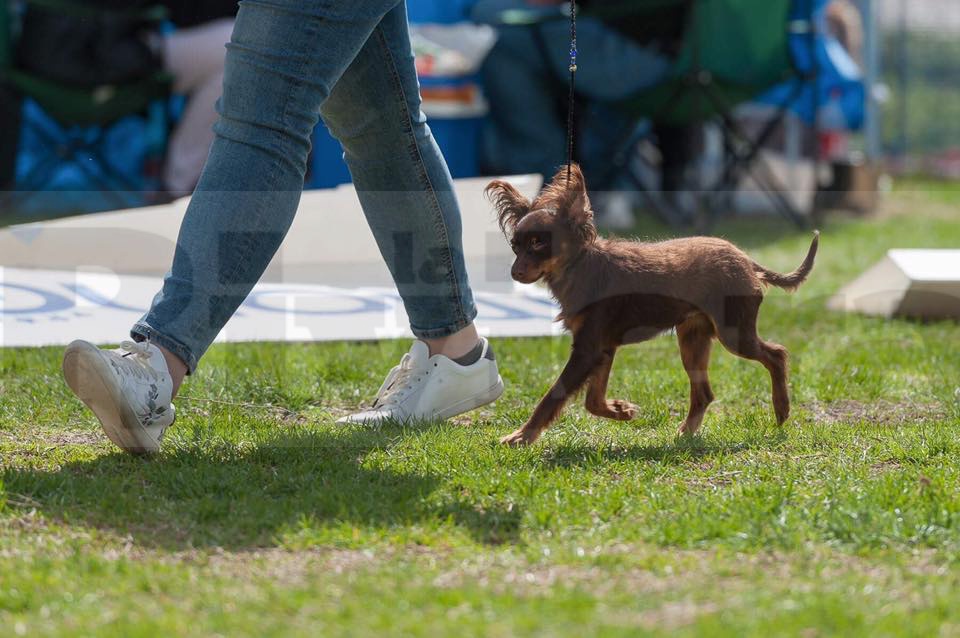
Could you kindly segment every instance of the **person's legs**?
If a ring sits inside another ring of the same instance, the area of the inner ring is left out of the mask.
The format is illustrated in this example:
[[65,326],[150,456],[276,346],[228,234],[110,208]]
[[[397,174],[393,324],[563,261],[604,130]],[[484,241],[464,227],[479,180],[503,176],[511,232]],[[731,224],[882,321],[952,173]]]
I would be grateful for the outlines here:
[[172,268],[147,314],[132,328],[135,339],[148,339],[178,358],[191,370],[253,287],[280,246],[296,212],[302,190],[312,131],[318,120],[320,107],[387,12],[397,6],[399,0],[382,0],[359,3],[344,1],[313,3],[289,0],[266,3],[246,0],[240,8],[226,58],[223,95],[218,103],[220,117],[214,127],[215,137],[209,157],[182,224]]
[[654,128],[661,155],[661,190],[667,193],[675,193],[689,187],[686,178],[686,174],[691,163],[701,152],[702,140],[702,125],[695,123],[683,125],[659,125]]
[[165,70],[173,76],[175,93],[187,95],[187,103],[170,137],[164,174],[165,187],[176,196],[188,195],[195,187],[214,138],[213,126],[217,119],[215,104],[222,90],[225,55],[225,45],[230,39],[234,23],[234,18],[225,18],[197,26],[175,31],[163,38],[163,61]]
[[73,391],[95,412],[112,440],[128,451],[156,451],[165,428],[174,420],[170,401],[185,373],[189,373],[260,277],[288,231],[302,190],[311,135],[322,107],[348,67],[352,68],[336,100],[323,110],[347,150],[364,209],[402,295],[416,335],[433,343],[417,342],[382,388],[375,410],[355,416],[358,421],[416,417],[445,418],[493,401],[504,389],[487,342],[480,342],[476,359],[451,361],[454,350],[469,350],[478,345],[472,321],[476,313],[463,264],[460,221],[449,173],[421,116],[403,4],[395,0],[360,3],[332,0],[316,5],[293,0],[268,4],[250,0],[242,3],[228,52],[215,141],[199,184],[182,223],[173,266],[148,313],[131,329],[135,341],[114,352],[101,351],[82,341],[70,345],[64,359],[64,373]]
[[480,148],[480,164],[483,172],[489,174],[515,174],[536,172],[546,176],[554,173],[566,156],[565,118],[558,108],[561,91],[558,78],[545,57],[534,27],[505,27],[500,30],[498,41],[485,60],[481,71],[485,95],[490,105],[490,114],[482,130]]
[[[450,173],[422,113],[414,59],[408,35],[405,7],[401,4],[383,18],[321,108],[321,116],[334,137],[340,141],[365,215],[402,298],[415,336],[433,343],[431,350],[442,351],[449,344],[439,341],[470,327],[476,314],[463,257],[461,219]],[[478,338],[471,326],[466,335],[466,350],[471,350]],[[455,357],[462,353],[453,348],[450,354]]]
[[473,324],[476,312],[463,258],[461,220],[450,174],[423,116],[404,4],[385,16],[321,108],[321,115],[333,135],[339,140],[368,222],[401,295],[415,335],[421,339],[389,374],[370,410],[344,417],[341,422],[377,422],[386,419],[445,418],[496,400],[504,388],[491,348],[480,339]]
[[[504,27],[483,68],[484,87],[491,106],[491,116],[484,130],[481,146],[482,164],[485,171],[499,173],[539,172],[549,176],[566,158],[566,85],[569,75],[569,28],[564,21],[553,21],[534,27]],[[579,52],[576,80],[577,94],[580,99],[614,105],[618,101],[658,83],[669,68],[670,60],[652,48],[642,46],[596,19],[584,17],[579,22],[577,35]],[[599,135],[589,142],[582,140],[596,124],[588,117],[581,117],[581,151],[588,150],[588,156],[581,161],[586,171],[592,171],[590,158],[608,158],[613,148],[602,146]],[[616,128],[628,130],[622,117],[616,123]]]
[[[598,19],[584,18],[579,21],[577,33],[578,49],[576,85],[579,94],[589,99],[615,103],[659,83],[670,68],[671,60],[652,46],[644,46],[615,30]],[[551,69],[557,78],[566,80],[569,72],[569,27],[563,23],[553,22],[543,26],[544,40],[549,43],[548,49]]]

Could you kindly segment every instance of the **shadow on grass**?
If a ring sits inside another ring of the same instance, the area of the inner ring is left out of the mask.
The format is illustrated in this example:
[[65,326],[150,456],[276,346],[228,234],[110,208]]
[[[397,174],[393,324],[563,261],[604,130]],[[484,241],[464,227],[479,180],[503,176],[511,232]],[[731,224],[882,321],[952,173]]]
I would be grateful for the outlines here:
[[375,535],[411,527],[426,529],[452,524],[465,529],[478,542],[493,544],[514,540],[519,532],[521,511],[478,506],[449,493],[430,497],[440,486],[440,477],[424,472],[413,462],[396,469],[377,462],[376,452],[389,448],[397,433],[392,429],[331,434],[307,432],[279,436],[259,444],[201,444],[172,449],[155,459],[141,459],[118,453],[87,460],[68,462],[55,469],[9,468],[0,474],[5,491],[22,496],[45,515],[68,524],[78,523],[130,536],[139,544],[175,550],[214,546],[235,549],[275,546],[281,534],[315,536],[325,544],[349,544],[359,531]]
[[784,428],[775,428],[772,432],[756,434],[742,441],[715,441],[700,436],[688,437],[678,437],[667,443],[660,445],[635,445],[627,446],[607,445],[599,447],[578,443],[556,445],[543,459],[546,464],[559,467],[570,466],[584,466],[621,461],[655,462],[667,465],[682,465],[707,457],[732,455],[752,450],[773,448],[787,440],[789,435]]

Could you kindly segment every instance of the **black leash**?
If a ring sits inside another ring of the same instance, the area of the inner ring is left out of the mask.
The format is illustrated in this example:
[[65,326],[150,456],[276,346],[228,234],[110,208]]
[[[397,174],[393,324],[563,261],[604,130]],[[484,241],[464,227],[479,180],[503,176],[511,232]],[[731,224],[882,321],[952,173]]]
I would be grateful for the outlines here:
[[575,79],[577,68],[577,43],[576,26],[577,8],[575,0],[570,0],[569,6],[570,18],[570,38],[569,91],[567,133],[567,182],[570,182],[573,161],[574,147],[575,107]]

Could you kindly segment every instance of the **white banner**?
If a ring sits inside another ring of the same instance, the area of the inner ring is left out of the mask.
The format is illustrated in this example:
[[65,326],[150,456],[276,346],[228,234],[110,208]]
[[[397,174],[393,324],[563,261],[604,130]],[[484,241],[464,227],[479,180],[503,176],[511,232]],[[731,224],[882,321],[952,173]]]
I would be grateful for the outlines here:
[[[126,338],[133,323],[143,315],[162,282],[161,278],[124,275],[90,269],[78,271],[59,271],[0,268],[0,347],[62,345],[79,338],[97,343],[112,344]],[[302,284],[262,283],[256,287],[218,337],[218,342],[361,340],[410,337],[407,317],[395,289],[383,287],[342,287]],[[479,314],[477,325],[487,336],[529,336],[559,334],[560,326],[552,321],[560,309],[540,289],[526,287],[513,292],[475,292]]]

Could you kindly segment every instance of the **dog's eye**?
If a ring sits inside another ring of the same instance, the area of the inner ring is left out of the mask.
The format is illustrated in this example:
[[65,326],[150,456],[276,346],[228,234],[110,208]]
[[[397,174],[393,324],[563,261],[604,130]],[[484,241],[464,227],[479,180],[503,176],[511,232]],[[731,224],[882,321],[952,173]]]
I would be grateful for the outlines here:
[[529,246],[531,250],[537,251],[544,248],[545,244],[538,235],[530,238],[529,242]]

